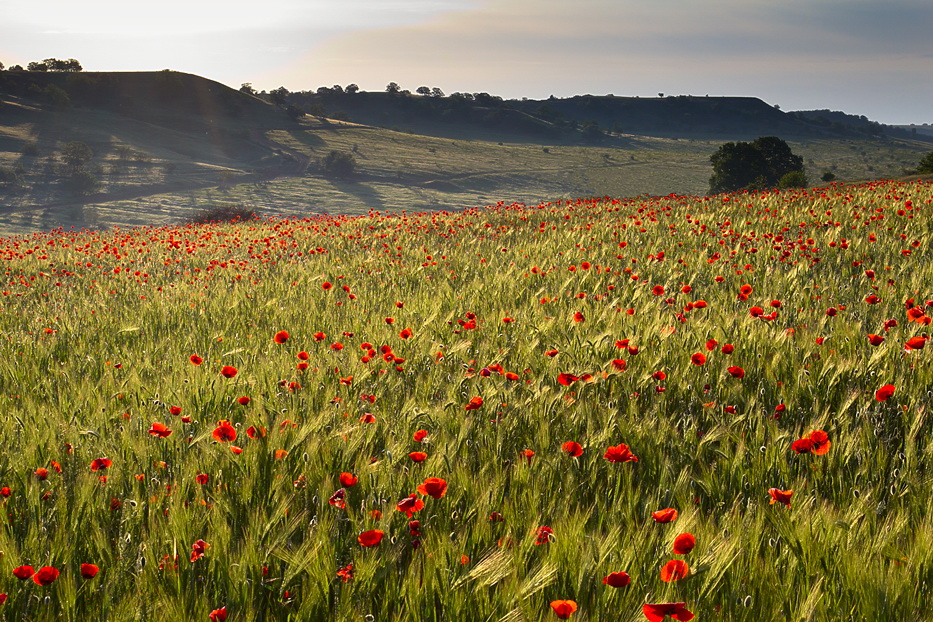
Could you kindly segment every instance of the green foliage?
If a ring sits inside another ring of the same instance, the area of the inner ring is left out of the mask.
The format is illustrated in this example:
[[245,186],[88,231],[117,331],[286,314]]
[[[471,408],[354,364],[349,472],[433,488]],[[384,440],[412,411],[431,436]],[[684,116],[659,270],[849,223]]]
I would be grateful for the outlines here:
[[23,170],[8,166],[0,166],[0,190],[7,192],[13,192],[23,187],[24,183]]
[[86,143],[79,141],[72,141],[65,144],[62,148],[60,154],[61,158],[69,168],[71,173],[75,173],[91,160],[93,156],[93,152]]
[[758,190],[776,187],[784,176],[792,172],[803,172],[803,158],[793,154],[786,142],[776,137],[759,137],[753,142],[725,143],[710,158],[713,168],[713,174],[710,180],[710,193],[714,194],[739,190]]
[[778,182],[777,187],[782,189],[805,188],[810,184],[804,171],[800,170],[801,171],[791,171],[782,176]]
[[238,204],[221,204],[204,209],[186,221],[189,224],[227,223],[246,222],[253,220],[257,217],[255,211]]
[[66,179],[65,186],[68,192],[76,196],[86,196],[95,193],[99,186],[99,182],[96,176],[89,171],[83,170],[76,170]]
[[919,174],[933,174],[933,152],[929,152],[922,158],[918,164],[916,169]]
[[351,177],[354,173],[356,168],[356,161],[352,153],[342,151],[332,150],[327,155],[322,158],[320,165],[324,174],[330,177],[345,178]]
[[835,180],[836,176],[833,172],[829,171],[824,171],[821,177],[821,181],[826,182],[831,182]]

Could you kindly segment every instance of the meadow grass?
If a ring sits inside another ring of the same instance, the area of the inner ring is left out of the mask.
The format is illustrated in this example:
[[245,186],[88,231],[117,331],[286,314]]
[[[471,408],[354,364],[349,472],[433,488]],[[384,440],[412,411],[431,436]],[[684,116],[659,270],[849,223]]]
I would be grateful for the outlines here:
[[[908,339],[927,334],[933,187],[928,183],[879,183],[798,191],[624,200],[598,199],[444,212],[263,220],[233,225],[48,233],[4,240],[0,364],[4,528],[0,530],[0,613],[13,620],[204,620],[223,606],[230,620],[552,620],[552,600],[575,600],[575,620],[642,620],[645,603],[682,602],[702,620],[879,620],[892,614],[925,620],[933,565],[928,406],[933,379],[926,349],[904,349]],[[791,445],[817,429],[826,431],[832,444],[824,455],[794,452]],[[11,574],[19,565],[60,569],[60,578],[45,587]],[[659,571],[672,558],[687,561],[691,574],[680,582],[662,582]],[[437,499],[416,490],[430,476],[446,479],[447,493]],[[628,445],[638,462],[610,463],[603,455],[618,444]],[[680,533],[694,534],[697,547],[685,556],[671,552]],[[413,493],[425,506],[409,519],[395,504]],[[631,575],[629,587],[609,588],[601,579],[620,570]],[[233,423],[237,439],[219,442],[213,433],[223,419]],[[359,535],[375,528],[385,533],[377,547],[361,547]],[[770,489],[793,490],[790,507],[770,503]],[[652,512],[676,508],[676,521],[656,524]],[[100,566],[96,578],[81,578],[82,562]],[[579,442],[584,454],[571,458],[561,445]],[[163,439],[149,433],[157,422],[173,431]],[[887,383],[897,387],[890,400],[875,399]],[[190,561],[197,540],[209,544],[201,558]],[[89,468],[98,457],[113,460],[104,471]],[[345,583],[336,573],[350,564],[353,578]],[[341,484],[341,472],[358,477],[354,487]],[[346,508],[330,502],[344,487]],[[872,347],[868,333],[886,338]]]

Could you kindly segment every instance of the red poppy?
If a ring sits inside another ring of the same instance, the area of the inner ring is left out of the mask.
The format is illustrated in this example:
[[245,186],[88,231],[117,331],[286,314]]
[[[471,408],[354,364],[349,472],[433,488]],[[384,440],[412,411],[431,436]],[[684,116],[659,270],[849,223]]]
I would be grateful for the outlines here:
[[57,579],[60,573],[55,567],[45,566],[36,571],[32,578],[37,585],[44,586],[50,585],[52,583]]
[[279,344],[283,344],[287,342],[290,336],[288,332],[284,330],[276,332],[273,338],[275,343]]
[[361,417],[360,422],[365,423],[370,423],[368,424],[375,423],[376,421],[376,417],[371,413],[366,412],[368,413],[364,413],[363,417]]
[[324,291],[329,290],[332,288],[332,284],[329,282],[325,282],[327,281],[323,282],[321,286]]
[[237,402],[241,405],[247,405],[251,402],[251,398],[247,396],[243,396],[239,398],[238,397]]
[[629,575],[625,572],[613,572],[603,578],[602,581],[605,585],[616,588],[626,587],[630,584],[631,580]]
[[235,429],[228,420],[222,420],[218,422],[217,426],[212,433],[213,438],[219,442],[229,442],[234,441],[237,437],[237,433]]
[[536,538],[535,545],[540,545],[549,543],[553,532],[552,528],[548,526],[539,526],[535,532]]
[[823,455],[829,452],[831,444],[827,433],[822,430],[817,430],[810,433],[808,437],[812,444],[811,451],[814,455]]
[[97,575],[99,571],[99,567],[93,564],[83,563],[80,567],[80,573],[82,577],[87,580],[93,578]]
[[920,336],[917,337],[914,337],[908,340],[905,345],[906,349],[915,350],[923,349],[927,338]]
[[346,506],[345,498],[346,496],[346,490],[342,488],[334,492],[328,500],[329,504],[340,509],[344,509]]
[[550,603],[550,605],[558,619],[569,619],[572,614],[577,611],[577,603],[572,600],[555,600]]
[[661,570],[660,577],[662,581],[667,582],[678,581],[688,576],[689,574],[689,566],[682,560],[670,560]]
[[416,431],[413,436],[413,440],[417,442],[421,442],[427,437],[428,433],[426,430],[421,429]]
[[665,291],[664,287],[660,285],[655,285],[652,289],[652,293],[657,296],[659,296],[664,295]]
[[734,345],[730,344],[726,344],[722,346],[721,351],[724,354],[731,354],[734,350]]
[[483,398],[477,396],[470,399],[469,403],[465,407],[465,411],[475,410],[479,409],[483,404]]
[[238,455],[242,453],[243,449],[240,447],[230,445],[230,449],[234,454]]
[[361,533],[357,538],[360,545],[364,547],[373,547],[378,545],[385,534],[382,530],[375,529]]
[[757,318],[762,316],[764,313],[764,309],[758,306],[754,306],[749,309],[749,313],[751,317]]
[[358,477],[351,473],[344,472],[339,475],[339,480],[342,486],[346,487],[350,487],[355,486],[358,482]]
[[202,364],[203,360],[201,357],[196,354],[192,354],[189,358],[189,359],[192,364],[197,366]]
[[652,513],[652,517],[656,523],[669,523],[675,521],[678,517],[678,510],[671,508],[668,508],[659,510]]
[[771,497],[770,504],[773,504],[777,502],[782,503],[787,507],[792,507],[790,502],[794,491],[792,490],[780,490],[776,488],[770,488],[768,491]]
[[413,333],[411,329],[410,328],[406,328],[401,331],[400,330],[399,337],[402,339],[407,339],[411,337]]
[[164,438],[172,434],[172,430],[168,429],[163,423],[154,422],[148,432],[152,435],[157,437]]
[[1,488],[0,489],[0,496],[2,496],[6,498],[11,496],[12,492],[11,488],[7,487],[3,487]]
[[446,494],[447,486],[447,482],[443,479],[435,477],[432,477],[425,479],[423,483],[417,487],[417,491],[423,495],[432,497],[435,499],[440,499]]
[[653,371],[652,378],[657,381],[662,381],[666,379],[667,377],[666,373],[662,370],[659,370],[654,372]]
[[336,576],[340,578],[345,584],[353,579],[353,564],[348,564],[348,565],[340,569],[336,572]]
[[838,312],[838,311],[835,307],[831,307],[827,309],[826,314],[827,316],[832,317],[836,316]]
[[223,366],[221,370],[221,375],[227,378],[232,378],[236,376],[238,372],[237,368],[230,366]]
[[685,608],[685,602],[667,603],[647,604],[643,605],[643,613],[650,622],[663,622],[664,618],[668,616],[680,622],[687,622],[695,618],[694,614]]
[[97,458],[92,461],[90,465],[91,471],[97,472],[97,471],[109,468],[112,464],[112,460],[105,458]]
[[791,449],[799,454],[807,453],[811,453],[813,449],[814,444],[812,440],[808,438],[803,438],[797,440],[793,442]]
[[201,539],[198,539],[192,546],[192,552],[189,560],[193,563],[203,556],[205,555],[206,549],[210,547],[208,543]]
[[568,441],[562,444],[562,450],[566,453],[573,457],[577,457],[581,456],[583,452],[583,448],[578,442],[572,441]]
[[743,368],[736,366],[730,366],[727,370],[732,377],[739,379],[743,378],[745,374],[745,370]]
[[206,485],[209,481],[209,475],[207,474],[201,473],[196,475],[196,482],[201,485]]
[[701,366],[705,364],[707,360],[705,355],[701,353],[694,353],[691,357],[691,361],[694,365]]
[[673,546],[673,553],[679,555],[685,555],[690,553],[695,547],[695,537],[689,533],[682,533],[676,537]]
[[14,569],[12,572],[15,577],[21,580],[25,580],[31,578],[35,573],[34,568],[28,565],[23,565]]
[[613,359],[611,363],[614,369],[618,371],[625,371],[627,366],[627,362],[622,359]]
[[580,377],[572,374],[566,373],[560,373],[558,377],[558,382],[564,386],[568,386],[574,382],[580,380]]
[[545,356],[552,357],[556,356],[559,352],[557,349],[550,349],[544,352]]
[[225,622],[227,618],[226,606],[219,609],[212,610],[209,615],[210,622]]
[[425,452],[416,451],[409,453],[409,457],[412,461],[416,463],[420,463],[426,460],[428,456]]
[[872,294],[865,298],[865,302],[869,304],[876,304],[882,300],[877,296],[878,295]]
[[705,346],[708,352],[709,351],[713,351],[717,347],[718,343],[715,339],[710,339],[706,342]]
[[880,345],[885,341],[885,337],[875,334],[868,334],[867,337],[869,341],[872,346],[876,346]]
[[408,518],[412,517],[414,513],[424,509],[424,503],[422,500],[418,499],[416,494],[413,493],[409,496],[404,498],[397,503],[396,509],[401,512],[405,512]]
[[605,459],[612,463],[638,462],[638,458],[630,452],[630,448],[626,444],[621,444],[617,446],[610,446],[604,455]]
[[582,313],[578,311],[579,312],[575,312],[573,317],[573,321],[577,323],[580,323],[585,321],[585,317]]
[[879,389],[875,394],[876,400],[881,401],[886,401],[892,397],[896,389],[894,385],[886,384]]

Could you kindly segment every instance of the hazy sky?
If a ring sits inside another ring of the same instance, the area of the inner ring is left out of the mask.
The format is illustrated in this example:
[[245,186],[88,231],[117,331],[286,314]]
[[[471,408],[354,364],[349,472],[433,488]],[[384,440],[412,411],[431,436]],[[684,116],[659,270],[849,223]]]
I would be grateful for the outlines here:
[[258,89],[313,90],[320,86],[356,83],[364,90],[381,90],[392,80],[413,91],[421,84],[451,92],[487,92],[509,98],[604,94],[652,96],[658,93],[756,96],[785,110],[826,108],[859,114],[884,123],[933,123],[933,2],[926,0],[267,0],[245,4],[207,0],[164,0],[154,3],[125,0],[46,0],[39,2],[0,0],[0,61],[8,65],[47,58],[78,58],[87,70],[157,70],[167,68],[198,74],[235,87],[249,81]]

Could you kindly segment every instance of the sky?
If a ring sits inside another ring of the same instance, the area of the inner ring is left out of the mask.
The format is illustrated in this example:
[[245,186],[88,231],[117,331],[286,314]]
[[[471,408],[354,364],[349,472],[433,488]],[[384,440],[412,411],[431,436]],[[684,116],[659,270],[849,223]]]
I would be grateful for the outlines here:
[[121,0],[45,0],[40,3],[0,0],[0,61],[8,66],[46,58],[77,58],[88,71],[133,71],[171,69],[200,75],[237,88],[246,82],[263,91],[283,86],[292,92],[353,83],[368,91],[382,91],[390,81],[412,91],[423,85],[451,92],[486,92],[508,98],[614,94],[621,96],[694,95],[753,96],[787,110],[836,109],[888,124],[933,123],[933,2],[926,0],[264,0],[247,4],[212,0],[161,0],[156,4]]

